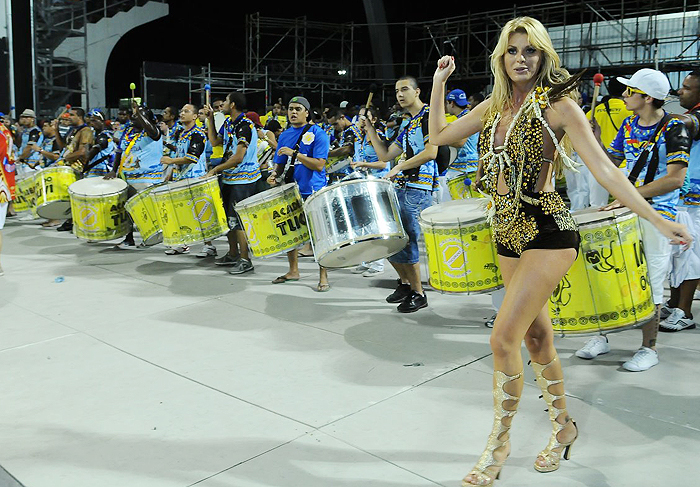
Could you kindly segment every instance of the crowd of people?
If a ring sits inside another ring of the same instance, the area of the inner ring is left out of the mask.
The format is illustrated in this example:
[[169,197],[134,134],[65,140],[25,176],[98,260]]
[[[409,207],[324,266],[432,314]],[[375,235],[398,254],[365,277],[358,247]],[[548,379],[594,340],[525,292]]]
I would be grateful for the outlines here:
[[[545,304],[578,255],[581,240],[571,211],[592,207],[610,210],[625,206],[639,215],[656,315],[642,326],[642,347],[622,366],[629,371],[644,371],[660,362],[656,349],[658,330],[674,332],[694,328],[691,306],[700,275],[700,71],[691,71],[677,91],[684,114],[667,114],[663,106],[672,89],[664,72],[642,68],[630,78],[610,78],[605,82],[608,94],[585,115],[575,77],[562,68],[543,25],[528,17],[515,19],[504,27],[493,55],[494,87],[488,98],[458,89],[444,90],[456,60],[442,57],[436,70],[428,104],[415,78],[405,75],[395,82],[396,105],[386,112],[374,106],[331,105],[316,109],[304,95],[274,105],[263,115],[250,111],[245,94],[236,90],[201,107],[188,103],[156,110],[135,103],[110,122],[103,112],[72,107],[56,119],[39,121],[31,108],[21,112],[17,125],[5,115],[0,138],[0,153],[6,154],[0,191],[0,230],[6,217],[26,221],[36,217],[13,214],[11,182],[53,165],[69,165],[86,177],[123,178],[133,194],[159,182],[217,176],[229,224],[227,250],[222,256],[213,241],[205,242],[196,255],[239,276],[254,270],[246,235],[235,205],[245,199],[286,182],[295,182],[303,199],[359,169],[394,182],[402,223],[408,237],[407,247],[387,259],[398,276],[396,289],[385,299],[407,314],[428,306],[419,264],[420,212],[454,198],[447,183],[460,174],[485,197],[505,290],[493,292],[495,315],[486,325],[493,327],[495,421],[485,452],[463,485],[492,485],[510,451],[509,429],[523,387],[521,345],[524,339],[554,427],[548,446],[537,456],[534,466],[541,473],[556,470],[579,434],[566,409],[562,371],[553,343],[552,325]],[[288,252],[289,271],[272,281],[276,284],[299,280],[298,258],[313,255],[309,246]],[[606,335],[596,335],[575,354],[589,360],[611,349]],[[384,261],[366,262],[352,270],[369,278],[384,273]],[[71,221],[46,220],[41,226],[71,231]],[[326,270],[320,266],[317,292],[331,289]],[[117,247],[121,249],[139,249],[133,231]],[[166,247],[168,255],[190,253],[189,246]],[[670,277],[671,297],[664,303],[664,285]],[[566,180],[565,190],[556,192],[557,180]]]

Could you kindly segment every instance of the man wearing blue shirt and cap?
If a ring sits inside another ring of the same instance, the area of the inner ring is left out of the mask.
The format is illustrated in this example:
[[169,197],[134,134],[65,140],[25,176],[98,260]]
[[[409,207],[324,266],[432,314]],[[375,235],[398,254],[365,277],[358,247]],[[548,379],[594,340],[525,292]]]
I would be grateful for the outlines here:
[[[479,132],[478,132],[461,141],[457,147],[458,153],[456,159],[451,163],[445,178],[448,181],[466,172],[468,181],[472,185],[476,182],[476,174],[478,167],[478,159],[479,159],[477,146],[479,137]],[[446,113],[460,118],[470,112],[469,105],[466,93],[460,89],[454,89],[447,94],[445,103]],[[449,191],[444,185],[440,185],[443,190],[441,201],[451,200]]]
[[[297,183],[301,195],[304,200],[313,193],[323,188],[326,184],[325,166],[330,144],[328,136],[320,126],[309,123],[310,111],[310,103],[305,97],[295,96],[288,102],[288,113],[287,118],[290,126],[279,136],[277,153],[274,157],[274,168],[268,179],[268,184],[273,185],[291,181],[279,180],[287,176],[293,171],[293,181]],[[298,258],[298,250],[288,251],[289,271],[285,274],[276,278],[271,282],[278,284],[299,279]],[[328,291],[330,287],[328,282],[326,269],[320,267],[319,283],[315,289],[320,292]]]

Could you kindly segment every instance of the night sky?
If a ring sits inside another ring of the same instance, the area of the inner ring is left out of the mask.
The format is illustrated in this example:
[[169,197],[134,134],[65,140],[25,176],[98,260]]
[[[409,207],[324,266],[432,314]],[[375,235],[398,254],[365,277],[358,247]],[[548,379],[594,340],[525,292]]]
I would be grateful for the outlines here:
[[[358,0],[347,2],[313,1],[290,3],[286,6],[275,2],[260,3],[256,2],[236,2],[212,0],[199,0],[195,2],[183,2],[170,0],[170,15],[130,31],[119,42],[112,53],[108,66],[106,84],[108,106],[115,106],[119,98],[128,96],[128,84],[133,81],[140,85],[142,60],[202,66],[208,63],[227,70],[243,71],[245,66],[245,16],[260,10],[262,16],[289,19],[305,15],[310,20],[326,22],[346,22],[367,23],[363,2]],[[385,7],[394,7],[386,10],[387,22],[423,21],[467,14],[469,9],[469,3],[462,3],[462,7],[451,6],[447,9],[433,10],[426,8],[409,7],[409,3],[385,2]],[[371,48],[368,39],[364,43],[364,52],[356,52],[357,57],[365,57],[367,62],[372,62]],[[511,3],[498,1],[488,3],[489,10],[508,7]],[[402,46],[394,46],[394,58],[397,63],[402,56]],[[163,84],[163,89],[176,89],[168,86]],[[268,9],[264,5],[275,6]]]

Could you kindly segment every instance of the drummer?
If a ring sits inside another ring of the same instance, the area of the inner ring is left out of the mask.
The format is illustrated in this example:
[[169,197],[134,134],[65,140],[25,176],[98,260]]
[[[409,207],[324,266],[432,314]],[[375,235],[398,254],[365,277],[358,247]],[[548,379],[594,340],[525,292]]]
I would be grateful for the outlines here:
[[[132,125],[125,131],[115,154],[115,158],[112,170],[106,175],[104,179],[112,179],[118,176],[123,177],[129,185],[129,197],[146,188],[162,181],[164,170],[160,162],[163,151],[163,139],[157,125],[156,118],[151,110],[145,106],[140,106],[134,101],[132,107]],[[120,249],[131,250],[137,248],[133,238],[133,229],[126,236],[123,242],[116,246]]]
[[[94,137],[93,130],[85,123],[85,112],[82,108],[74,107],[68,111],[68,119],[70,123],[70,129],[65,138],[62,137],[58,127],[58,123],[56,120],[54,127],[56,130],[56,143],[62,151],[58,160],[57,165],[69,165],[76,171],[81,172],[87,159],[87,148],[94,142]],[[72,219],[68,219],[56,229],[59,231],[71,231],[73,226]],[[58,220],[50,220],[41,225],[47,227],[58,225]]]
[[[304,96],[294,96],[288,104],[288,116],[289,128],[282,133],[278,140],[278,149],[273,161],[275,165],[267,183],[272,186],[286,182],[296,182],[303,200],[307,198],[313,193],[323,188],[326,184],[325,166],[329,149],[329,139],[322,127],[308,123],[310,115],[310,103]],[[298,266],[298,253],[295,249],[287,253],[289,265],[289,271],[285,274],[271,281],[276,284],[299,280],[300,276]],[[326,269],[320,266],[319,283],[315,289],[319,292],[324,292],[330,289]]]
[[52,122],[48,121],[43,121],[42,130],[42,135],[38,142],[30,145],[32,151],[39,155],[39,167],[48,167],[57,161],[60,156],[60,151],[56,142],[56,130]]
[[258,135],[254,123],[244,115],[247,102],[244,93],[236,91],[228,94],[221,110],[227,117],[217,133],[214,122],[214,111],[208,106],[204,107],[208,119],[207,130],[211,145],[223,144],[224,150],[223,162],[209,170],[207,177],[221,174],[222,190],[222,197],[229,223],[230,230],[227,235],[229,246],[227,254],[217,261],[216,265],[231,267],[230,273],[236,275],[253,271],[254,267],[251,261],[245,232],[239,217],[234,208],[237,203],[256,194],[257,182],[261,177],[257,156]]
[[[389,162],[380,161],[366,133],[366,129],[363,124],[360,129],[362,137],[356,138],[355,142],[353,162],[351,164],[352,170],[365,169],[372,177],[382,178],[386,176],[391,168]],[[353,273],[360,274],[364,277],[371,277],[379,275],[384,272],[384,261],[382,259],[372,262],[363,262],[352,271]],[[359,117],[367,117],[374,126],[377,127],[377,110],[373,106],[368,109],[362,107],[359,112]],[[386,144],[385,131],[377,129],[377,136]]]
[[387,179],[395,179],[402,222],[410,240],[403,250],[388,259],[399,275],[400,281],[395,291],[385,299],[390,303],[400,303],[397,311],[407,313],[416,311],[427,306],[427,299],[422,286],[420,274],[418,241],[420,234],[418,219],[420,212],[432,204],[432,194],[438,187],[438,173],[436,161],[438,147],[428,144],[428,121],[429,107],[420,100],[420,89],[415,78],[406,75],[397,81],[395,86],[397,99],[401,107],[407,110],[411,115],[411,120],[389,147],[380,139],[368,118],[364,119],[367,134],[380,160],[393,160],[405,151],[406,159],[392,168],[387,175]]
[[88,149],[86,159],[89,161],[82,170],[85,177],[103,177],[109,173],[112,169],[116,147],[111,131],[105,129],[105,121],[104,114],[95,108],[88,113],[87,121],[89,125],[93,130],[95,134],[94,142]]
[[[465,172],[473,184],[479,163],[479,159],[477,147],[479,136],[478,132],[465,139],[462,145],[458,147],[458,153],[456,158],[450,166],[446,175],[447,181]],[[445,103],[446,113],[456,116],[458,119],[466,115],[470,110],[466,94],[463,90],[458,89],[454,89],[447,94]],[[443,191],[443,201],[451,200],[449,191]]]
[[[616,78],[627,87],[623,95],[626,107],[635,114],[624,121],[616,137],[607,149],[609,156],[618,167],[623,160],[627,163],[626,171],[642,196],[651,200],[651,205],[665,220],[676,221],[681,188],[684,182],[689,160],[690,138],[683,122],[666,115],[663,108],[664,102],[670,91],[670,84],[666,75],[657,70],[644,68],[634,73],[630,79]],[[642,326],[642,344],[631,359],[622,364],[623,369],[634,372],[644,371],[660,363],[656,347],[660,321],[660,308],[663,301],[665,280],[670,270],[672,249],[670,241],[645,219],[640,219],[644,247],[653,299],[656,309],[655,316]],[[574,354],[580,358],[592,359],[611,350],[606,336],[594,336]],[[602,146],[599,127],[594,124],[597,140]],[[603,209],[612,209],[620,207],[620,203],[616,201]],[[647,157],[647,147],[657,155]]]
[[20,131],[17,135],[19,140],[19,147],[18,151],[19,157],[18,163],[16,167],[16,173],[18,176],[23,174],[35,172],[39,170],[40,156],[32,151],[32,145],[39,142],[42,134],[41,130],[37,125],[35,112],[30,109],[25,109],[22,113],[19,118]]
[[[328,158],[353,158],[355,141],[363,137],[358,127],[348,118],[343,110],[334,106],[327,113],[328,121],[339,135],[336,146],[337,147],[329,151]],[[351,168],[347,166],[335,172],[333,177],[341,178],[351,173]]]

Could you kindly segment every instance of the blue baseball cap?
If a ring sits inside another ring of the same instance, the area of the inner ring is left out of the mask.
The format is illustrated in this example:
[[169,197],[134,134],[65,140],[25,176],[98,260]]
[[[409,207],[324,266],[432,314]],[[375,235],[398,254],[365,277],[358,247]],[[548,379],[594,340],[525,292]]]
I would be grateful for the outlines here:
[[453,101],[457,106],[463,107],[468,104],[466,93],[462,90],[458,89],[453,89],[455,90],[450,91],[446,98],[447,101]]

